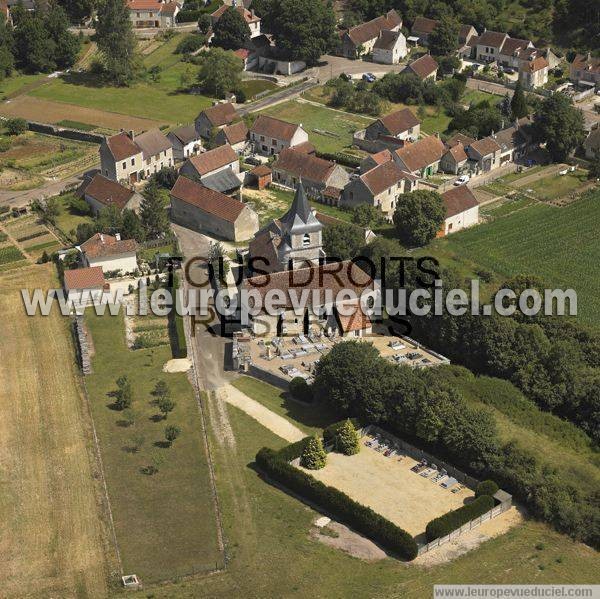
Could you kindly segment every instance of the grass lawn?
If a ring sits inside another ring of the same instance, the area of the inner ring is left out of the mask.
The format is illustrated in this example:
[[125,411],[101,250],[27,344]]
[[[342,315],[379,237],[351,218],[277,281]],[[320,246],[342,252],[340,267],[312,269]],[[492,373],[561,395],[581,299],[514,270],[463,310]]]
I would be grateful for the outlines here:
[[277,89],[279,87],[274,83],[269,81],[258,79],[249,79],[247,80],[243,80],[240,86],[245,93],[248,100],[250,100],[258,94],[269,91]]
[[[122,317],[99,317],[88,312],[86,319],[96,351],[92,361],[93,374],[86,378],[93,416],[99,439],[118,541],[125,571],[136,573],[148,582],[174,578],[213,569],[221,563],[217,544],[215,518],[210,488],[207,460],[202,441],[202,430],[198,407],[191,387],[185,374],[164,374],[161,367],[172,357],[169,346],[131,351],[126,346]],[[123,413],[112,409],[116,378],[125,374],[132,384],[135,424],[126,426]],[[158,380],[167,381],[176,405],[167,420],[159,419],[152,391]],[[164,429],[168,423],[180,427],[181,435],[170,448],[164,446]],[[141,469],[158,461],[158,472],[152,475],[144,474]]]
[[477,104],[481,103],[483,101],[487,101],[492,105],[501,100],[501,96],[493,94],[478,90],[469,89],[467,88],[461,99],[460,103],[463,104],[468,105],[472,103]]
[[278,388],[252,377],[243,376],[232,383],[239,390],[262,404],[270,410],[279,415],[293,421],[295,425],[308,435],[320,434],[324,428],[337,420],[334,414],[329,414],[320,406],[315,406],[296,401],[287,393]]
[[[446,564],[427,568],[390,559],[371,563],[354,558],[311,538],[308,533],[317,513],[296,499],[262,479],[254,470],[254,456],[261,446],[280,448],[286,443],[234,406],[226,406],[228,419],[236,441],[233,447],[223,442],[217,423],[221,420],[214,411],[214,426],[209,429],[215,464],[219,497],[231,559],[225,574],[153,589],[154,597],[228,596],[237,595],[268,597],[321,597],[352,598],[357,597],[422,599],[431,596],[433,584],[448,583],[558,583],[593,582],[600,560],[596,552],[552,531],[544,525],[530,521]],[[263,400],[276,412],[277,398]],[[288,416],[296,426],[302,426],[302,417],[295,421],[289,411]]]
[[52,202],[58,206],[59,213],[56,219],[56,227],[68,238],[75,241],[75,231],[78,225],[84,223],[91,223],[93,218],[89,215],[83,214],[71,207],[70,202],[75,197],[73,193],[67,193],[51,198]]
[[128,87],[94,86],[93,76],[83,73],[68,74],[63,77],[32,91],[31,95],[40,98],[72,104],[161,121],[167,124],[178,124],[192,121],[200,111],[212,104],[208,97],[179,92],[181,75],[187,71],[192,79],[196,79],[198,67],[181,61],[182,55],[173,54],[177,45],[187,34],[177,34],[143,58],[145,67],[159,66],[161,70],[158,81],[147,80],[138,82]]
[[47,77],[43,74],[32,75],[15,73],[12,76],[0,81],[0,99],[1,99],[7,96],[12,96],[22,91],[28,86],[35,84],[39,81]]
[[529,168],[524,169],[520,172],[516,171],[503,176],[500,180],[505,183],[509,184],[519,180],[526,176],[528,176],[540,171],[545,167],[541,165],[536,165]]
[[495,272],[499,280],[522,273],[536,274],[554,287],[575,289],[578,295],[578,319],[585,323],[600,326],[600,247],[597,242],[600,225],[600,190],[561,208],[537,204],[515,212],[486,225],[481,225],[433,242],[426,251],[455,266],[464,274],[472,273],[476,268],[482,268]]
[[99,127],[96,125],[84,123],[77,121],[65,119],[65,120],[60,121],[56,124],[63,127],[75,129],[83,131],[93,131]]
[[543,200],[553,200],[567,196],[576,190],[588,181],[587,172],[577,171],[579,172],[569,173],[565,175],[553,175],[539,180],[527,186],[527,190],[532,190],[533,195]]
[[270,107],[261,112],[289,122],[301,124],[307,132],[310,140],[320,152],[340,152],[352,144],[352,134],[358,129],[366,127],[373,120],[364,116],[347,113],[325,107],[306,103],[296,100],[290,101]]

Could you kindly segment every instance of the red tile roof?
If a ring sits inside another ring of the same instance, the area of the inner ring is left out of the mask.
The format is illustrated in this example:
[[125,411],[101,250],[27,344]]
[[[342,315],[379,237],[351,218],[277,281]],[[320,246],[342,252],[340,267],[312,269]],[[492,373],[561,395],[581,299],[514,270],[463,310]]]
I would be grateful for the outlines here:
[[[251,23],[256,22],[261,20],[253,11],[248,10],[242,6],[238,6],[234,8],[244,19],[247,23]],[[216,22],[228,9],[233,7],[229,5],[222,5],[210,15]]]
[[483,32],[479,37],[477,44],[494,48],[500,50],[508,36],[506,33],[492,31],[488,30]]
[[472,191],[465,185],[459,185],[461,186],[456,186],[442,194],[442,199],[446,207],[447,214],[447,218],[455,215],[475,207],[479,205]]
[[204,110],[200,114],[204,114],[212,125],[216,127],[229,124],[237,117],[237,113],[232,103],[220,103]]
[[403,71],[411,71],[419,77],[419,78],[424,79],[430,76],[438,70],[438,64],[430,54],[425,54],[408,65]]
[[431,19],[425,17],[417,16],[414,21],[411,29],[411,33],[415,34],[428,34],[432,33],[439,23],[439,21]]
[[391,135],[395,136],[410,129],[420,124],[419,120],[410,109],[406,108],[391,113],[377,120],[384,126]]
[[380,16],[372,20],[354,27],[348,30],[347,34],[351,41],[357,46],[378,37],[380,32],[384,30],[390,30],[402,26],[402,19],[398,13],[394,10],[390,10],[385,16]]
[[393,157],[391,151],[387,149],[385,149],[370,155],[364,158],[373,160],[376,164],[380,165],[390,161]]
[[79,196],[87,195],[106,206],[114,205],[121,211],[136,192],[97,173],[93,178],[83,183],[78,192]]
[[368,315],[364,313],[359,302],[356,305],[354,312],[349,315],[343,315],[338,313],[338,320],[343,332],[345,333],[370,328],[372,324]]
[[409,177],[412,179],[412,176],[404,171],[395,161],[390,161],[383,164],[381,164],[361,175],[360,179],[375,196],[395,185],[400,181]]
[[238,156],[229,144],[225,144],[201,154],[189,158],[188,161],[201,176],[211,173],[215,170],[230,164],[238,160]]
[[294,290],[297,295],[302,289],[318,290],[318,294],[309,293],[307,300],[310,305],[322,305],[326,299],[325,290],[330,289],[334,299],[341,290],[350,290],[355,292],[358,297],[366,289],[373,289],[374,285],[373,279],[357,265],[350,261],[345,261],[340,263],[334,263],[297,269],[292,271],[288,270],[252,277],[245,280],[242,285],[242,289],[255,289],[264,298],[269,291],[273,289],[281,290],[285,295],[286,308],[293,308],[292,297],[288,292],[291,286]]
[[507,38],[502,46],[502,54],[511,56],[520,50],[527,48],[531,41],[517,38],[511,38]]
[[114,236],[107,234],[97,233],[80,245],[81,248],[88,258],[95,258],[119,255],[137,251],[138,245],[136,241],[132,239],[126,240],[119,240]]
[[316,150],[315,146],[309,141],[306,141],[301,143],[294,146],[293,147],[294,150],[298,152],[302,152],[308,154],[315,154]]
[[422,169],[440,160],[445,150],[444,144],[436,136],[432,135],[421,139],[414,143],[405,146],[395,151],[396,155],[401,159],[411,173]]
[[105,280],[102,267],[98,266],[94,267],[69,270],[64,271],[64,282],[66,290],[89,289],[104,288]]
[[476,151],[479,155],[484,156],[497,152],[501,149],[498,143],[491,137],[488,137],[481,139],[474,142],[470,145],[470,149]]
[[144,160],[172,148],[172,144],[165,134],[157,128],[145,132],[135,137],[134,142],[142,151]]
[[230,145],[234,145],[242,142],[246,140],[248,136],[248,129],[246,125],[242,120],[238,122],[233,124],[225,127],[222,130],[225,137],[227,141]]
[[536,72],[548,67],[549,65],[548,61],[544,57],[540,56],[533,60],[522,63],[521,67],[524,72],[529,72],[531,73]]
[[461,133],[456,133],[445,142],[448,147],[452,147],[457,144],[461,144],[464,146],[468,146],[475,141],[474,139],[465,135]]
[[450,148],[447,153],[451,155],[455,162],[458,163],[467,160],[467,155],[464,147],[461,143],[457,143]]
[[335,167],[334,163],[303,152],[299,152],[292,148],[282,150],[273,166],[273,170],[283,170],[305,179],[325,184]]
[[255,175],[258,176],[266,176],[272,174],[272,170],[266,165],[262,164],[253,168],[250,172]]
[[585,55],[581,54],[576,55],[571,64],[572,67],[577,70],[586,71],[594,73],[600,73],[600,57],[593,57],[589,54]]
[[137,146],[127,133],[122,132],[106,139],[106,143],[115,161],[120,161],[141,153],[141,149]]
[[221,193],[208,188],[184,176],[180,175],[170,193],[171,196],[196,207],[206,212],[229,222],[234,223],[241,213],[245,206],[242,202]]
[[296,124],[291,123],[266,115],[259,115],[250,130],[256,135],[262,135],[266,137],[273,138],[284,141],[290,142],[300,126]]

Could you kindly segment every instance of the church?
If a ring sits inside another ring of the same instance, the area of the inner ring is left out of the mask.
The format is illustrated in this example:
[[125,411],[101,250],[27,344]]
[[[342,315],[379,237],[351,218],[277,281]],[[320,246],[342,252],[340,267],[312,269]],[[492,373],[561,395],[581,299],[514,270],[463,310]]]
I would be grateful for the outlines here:
[[[351,261],[324,263],[325,255],[322,238],[323,225],[317,218],[314,210],[310,206],[303,185],[299,181],[291,208],[281,217],[272,221],[257,233],[249,245],[249,263],[255,262],[255,269],[267,274],[252,275],[242,281],[240,290],[258,292],[264,301],[270,291],[277,289],[285,294],[286,304],[279,315],[262,313],[251,319],[249,329],[254,335],[268,336],[320,334],[359,337],[372,332],[371,321],[356,299],[338,301],[337,295],[343,291],[350,291],[357,297],[370,297],[374,302],[380,290],[371,276]],[[300,314],[294,307],[292,291],[298,299],[304,290],[309,291],[306,305]],[[344,315],[339,314],[344,304]]]

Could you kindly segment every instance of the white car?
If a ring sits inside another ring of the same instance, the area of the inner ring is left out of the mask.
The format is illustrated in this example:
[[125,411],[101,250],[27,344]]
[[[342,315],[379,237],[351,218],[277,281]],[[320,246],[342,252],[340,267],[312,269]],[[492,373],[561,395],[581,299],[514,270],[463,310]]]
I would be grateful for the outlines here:
[[465,175],[460,176],[457,180],[454,181],[454,185],[457,186],[465,184],[470,180],[470,176],[465,174]]

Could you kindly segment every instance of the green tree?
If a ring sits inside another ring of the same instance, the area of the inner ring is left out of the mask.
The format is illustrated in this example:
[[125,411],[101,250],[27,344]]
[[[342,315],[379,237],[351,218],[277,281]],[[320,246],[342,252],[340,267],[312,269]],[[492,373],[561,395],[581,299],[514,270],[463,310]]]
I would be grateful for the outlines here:
[[305,61],[309,66],[314,66],[322,55],[326,53],[333,45],[336,25],[336,19],[331,1],[324,2],[320,0],[273,0],[270,10],[272,22],[271,29],[275,39],[277,47],[284,59]]
[[136,53],[137,43],[133,30],[128,8],[124,0],[104,0],[99,7],[96,29],[95,40],[102,56],[106,77],[112,83],[119,86],[129,85],[137,76],[136,70],[140,68]]
[[45,29],[52,40],[54,44],[53,58],[56,65],[59,69],[64,69],[72,66],[76,61],[80,50],[81,44],[79,37],[71,33],[68,28],[69,23],[67,14],[63,8],[54,2],[49,2],[45,18]]
[[354,207],[352,210],[352,222],[363,228],[370,228],[377,224],[381,218],[381,214],[377,208],[371,204],[364,203]]
[[170,389],[168,385],[165,381],[161,379],[157,382],[153,391],[154,395],[159,398],[170,397]]
[[480,482],[477,486],[476,491],[476,497],[479,497],[483,495],[493,496],[499,489],[499,486],[493,481],[488,479]]
[[198,19],[198,29],[202,34],[206,34],[211,26],[211,19],[209,15],[205,13],[202,13]]
[[511,115],[513,119],[519,119],[524,117],[528,115],[529,111],[526,98],[521,84],[520,79],[516,85],[513,96],[510,103]]
[[300,460],[301,466],[311,470],[315,470],[323,468],[326,463],[326,453],[323,447],[322,441],[320,438],[312,437],[307,443],[302,453]]
[[347,419],[342,426],[337,429],[334,439],[335,450],[346,455],[354,455],[360,451],[360,439],[357,431],[351,421]]
[[574,107],[570,99],[562,93],[555,93],[543,101],[539,109],[534,116],[534,132],[537,140],[546,144],[546,148],[555,162],[562,162],[577,148],[582,144],[585,138],[583,113]]
[[172,445],[175,440],[180,436],[181,430],[180,428],[174,425],[168,425],[165,429],[164,434],[166,441],[170,444],[168,445]]
[[146,232],[147,237],[151,239],[157,238],[164,234],[168,231],[169,225],[168,216],[164,206],[159,187],[155,181],[151,179],[144,190],[143,199],[140,205],[140,216],[142,224]]
[[436,192],[425,190],[420,190],[405,194],[399,198],[393,217],[393,221],[399,238],[402,243],[409,246],[424,246],[432,240],[440,229],[446,216],[446,210],[441,196]]
[[17,117],[11,118],[5,121],[4,125],[8,134],[11,135],[20,135],[24,133],[28,130],[28,125],[26,120],[22,118]]
[[364,245],[365,240],[360,228],[348,223],[341,223],[326,227],[323,231],[323,247],[327,256],[331,257],[335,257],[341,260],[346,260],[354,258],[359,255],[361,249]]
[[214,97],[221,98],[227,93],[235,89],[239,86],[243,67],[239,58],[232,53],[221,48],[212,48],[208,51],[201,54],[201,65],[198,80],[202,91]]
[[443,17],[430,35],[428,43],[431,54],[435,56],[445,56],[453,54],[456,50],[458,46],[458,37],[460,26],[458,22],[453,18]]
[[249,27],[241,13],[234,7],[228,7],[227,9],[213,26],[214,36],[211,43],[214,46],[220,47],[226,50],[236,50],[243,47],[247,43],[250,38],[251,33]]
[[132,210],[124,209],[122,212],[122,220],[121,233],[124,239],[134,239],[139,242],[143,242],[145,239],[145,231],[139,216]]
[[96,6],[96,0],[63,0],[64,7],[72,23],[79,23],[90,17]]
[[300,377],[294,377],[290,382],[289,387],[290,393],[294,399],[301,401],[307,402],[311,402],[313,400],[312,389],[308,384],[304,378]]
[[176,404],[169,396],[165,396],[158,399],[158,403],[159,411],[163,414],[163,418],[166,419],[168,415],[174,408]]
[[49,72],[55,70],[57,65],[54,59],[55,49],[55,44],[45,27],[44,22],[38,11],[26,13],[14,31],[14,46],[17,65],[24,70],[31,73],[42,72]]
[[590,161],[589,172],[589,178],[600,179],[600,151],[597,151],[594,156]]
[[129,381],[127,376],[121,376],[117,381],[117,386],[116,399],[115,403],[116,407],[120,410],[124,410],[130,408],[132,404],[133,398],[133,393],[130,381]]
[[6,77],[10,76],[15,66],[15,62],[13,54],[14,48],[14,40],[12,27],[9,27],[6,21],[5,15],[0,13],[0,82]]

